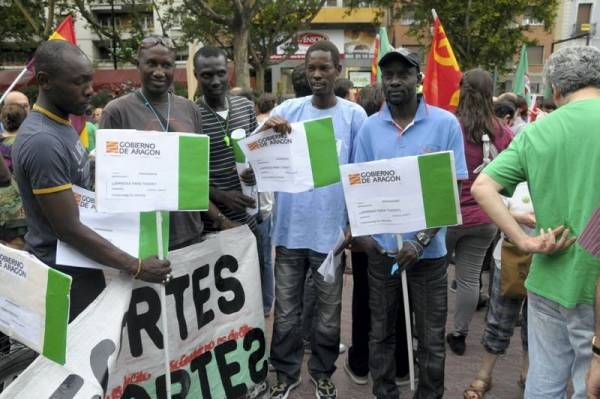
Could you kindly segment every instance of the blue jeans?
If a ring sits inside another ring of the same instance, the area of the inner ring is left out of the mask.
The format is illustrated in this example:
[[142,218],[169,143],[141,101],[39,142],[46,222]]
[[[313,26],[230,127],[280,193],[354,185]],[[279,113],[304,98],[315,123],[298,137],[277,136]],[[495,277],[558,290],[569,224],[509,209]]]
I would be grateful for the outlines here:
[[[418,345],[419,380],[414,399],[431,399],[442,398],[444,393],[445,346],[445,327],[447,316],[447,271],[445,258],[419,260],[407,272],[409,295],[415,316]],[[379,399],[395,399],[399,397],[399,390],[395,383],[396,371],[395,349],[397,317],[402,295],[401,274],[390,275],[391,265],[395,262],[390,257],[369,253],[368,268],[369,290],[369,302],[371,313],[371,323],[369,361],[369,366],[373,382],[373,394]]]
[[331,376],[336,369],[335,364],[339,354],[342,284],[342,268],[338,266],[335,281],[331,284],[326,282],[317,270],[327,256],[308,249],[289,249],[278,245],[276,249],[275,270],[275,312],[270,357],[270,361],[277,373],[278,381],[292,383],[299,379],[304,350],[302,340],[301,320],[303,293],[307,273],[310,268],[317,296],[314,326],[310,339],[312,353],[308,363],[309,374],[316,379]]
[[259,243],[260,243],[259,250],[262,254],[262,261],[260,265],[262,292],[263,306],[263,310],[265,314],[269,313],[272,307],[274,299],[274,281],[272,259],[271,232],[272,222],[271,215],[257,224],[257,233],[260,238]]
[[529,292],[528,297],[528,315],[529,367],[526,384],[525,399],[566,399],[568,381],[572,379],[574,391],[572,399],[586,399],[585,379],[592,357],[591,341],[594,334],[594,313],[593,306],[589,304],[580,304],[570,310],[553,301]]

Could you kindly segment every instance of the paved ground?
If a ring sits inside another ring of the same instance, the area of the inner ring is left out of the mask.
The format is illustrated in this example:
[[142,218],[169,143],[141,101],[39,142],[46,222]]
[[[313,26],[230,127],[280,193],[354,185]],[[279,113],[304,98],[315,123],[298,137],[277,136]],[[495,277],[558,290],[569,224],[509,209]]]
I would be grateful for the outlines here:
[[[470,327],[471,332],[467,340],[467,350],[464,356],[456,356],[448,348],[446,360],[445,383],[446,389],[445,398],[460,399],[464,390],[475,376],[480,365],[480,360],[484,351],[480,343],[484,325],[485,309],[476,313]],[[519,373],[521,354],[520,329],[517,328],[507,354],[498,360],[494,374],[493,387],[485,398],[491,399],[520,399],[522,395],[517,383]],[[338,399],[358,399],[373,398],[370,385],[360,386],[353,383],[344,372],[343,365],[346,354],[341,354],[337,362],[338,369],[333,377],[338,390]],[[351,341],[351,309],[352,275],[344,274],[344,280],[342,318],[342,342],[349,345]],[[309,355],[305,355],[302,375],[303,383],[290,395],[289,399],[306,399],[315,397],[313,386],[310,382],[306,369],[306,364]],[[451,328],[453,318],[455,297],[455,293],[449,292],[449,312],[447,328]],[[404,388],[401,392],[400,398],[411,398],[410,388]],[[269,335],[271,329],[272,317],[267,320]],[[271,372],[268,380],[273,383],[275,376]],[[487,288],[487,273],[484,273],[484,281]],[[449,279],[452,279],[453,270],[451,267]]]

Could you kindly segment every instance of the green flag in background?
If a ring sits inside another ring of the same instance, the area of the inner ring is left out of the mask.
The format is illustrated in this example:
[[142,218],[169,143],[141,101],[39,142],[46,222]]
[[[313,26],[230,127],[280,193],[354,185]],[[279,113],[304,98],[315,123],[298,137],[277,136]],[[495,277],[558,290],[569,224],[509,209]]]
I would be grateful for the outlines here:
[[[393,49],[389,42],[387,33],[387,29],[384,27],[379,27],[379,38],[380,36],[379,44],[378,61],[387,53]],[[381,82],[381,71],[378,65],[377,68],[377,82]]]
[[528,105],[529,105],[531,101],[530,96],[529,84],[527,75],[528,69],[527,44],[524,44],[521,50],[519,62],[514,76],[513,85],[513,91],[515,94],[523,96],[526,100]]

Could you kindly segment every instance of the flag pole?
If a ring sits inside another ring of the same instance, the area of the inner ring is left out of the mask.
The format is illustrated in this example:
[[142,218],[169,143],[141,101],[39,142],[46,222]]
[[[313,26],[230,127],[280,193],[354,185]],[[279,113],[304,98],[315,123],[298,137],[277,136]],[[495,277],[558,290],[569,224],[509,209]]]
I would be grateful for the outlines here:
[[[169,348],[169,340],[167,316],[166,305],[166,291],[165,284],[160,284],[160,292],[161,312],[162,326],[164,349],[165,384],[166,388],[166,398],[171,399],[171,380]],[[165,259],[163,248],[162,213],[161,211],[156,211],[157,238],[158,252],[158,257],[161,261]]]
[[26,65],[21,72],[16,77],[8,88],[4,93],[0,99],[0,105],[1,105],[7,96],[14,88],[21,78],[24,76],[28,69]]
[[[414,393],[415,389],[415,381],[414,358],[413,348],[412,327],[412,319],[410,311],[407,278],[406,268],[402,268],[401,277],[404,307],[405,325],[406,329],[409,369],[410,388]],[[401,234],[396,235],[398,251],[402,250],[403,242],[403,238]]]

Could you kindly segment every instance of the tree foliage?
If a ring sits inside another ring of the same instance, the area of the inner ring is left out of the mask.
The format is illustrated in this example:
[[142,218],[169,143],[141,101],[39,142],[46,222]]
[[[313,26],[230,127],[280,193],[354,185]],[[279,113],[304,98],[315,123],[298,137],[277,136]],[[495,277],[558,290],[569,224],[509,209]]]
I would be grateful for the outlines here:
[[[150,15],[155,12],[159,15],[160,30],[164,33],[169,29],[159,12],[160,8],[155,0],[149,2],[140,0],[8,0],[0,3],[0,10],[4,18],[0,30],[3,40],[3,46],[11,45],[17,48],[35,49],[39,43],[47,39],[65,15],[70,13],[84,19],[89,28],[102,40],[106,41],[106,48],[110,55],[115,51],[118,61],[133,62],[135,52],[141,39],[151,31],[143,23],[144,19],[143,15]],[[112,3],[116,10],[116,18],[120,18],[119,10],[126,10],[128,17],[126,23],[116,24],[114,32],[110,24],[103,23],[98,19],[98,15],[94,10],[96,6],[105,8]]]
[[[399,2],[392,0],[373,0],[376,5],[389,8],[395,20],[403,16],[413,16],[414,22],[408,31],[422,43],[428,45],[430,38],[429,29],[432,25],[432,9],[436,10],[456,55],[460,66],[464,70],[478,66],[490,70],[497,67],[500,72],[504,72],[512,65],[511,61],[523,43],[530,42],[524,34],[532,27],[521,23],[524,15],[531,20],[542,21],[544,29],[549,30],[553,27],[559,3],[558,0],[406,0]],[[356,6],[357,0],[352,0],[352,6]]]
[[272,62],[271,58],[278,46],[289,43],[285,52],[289,54],[298,49],[293,39],[298,31],[307,28],[312,20],[324,4],[326,0],[183,0],[183,5],[172,9],[171,18],[181,18],[181,25],[186,38],[192,41],[196,39],[208,44],[216,45],[226,50],[235,63],[236,85],[249,88],[249,64],[255,68],[257,77],[257,91],[263,91],[264,87],[263,77],[265,69]]
[[[144,25],[146,16],[152,17],[155,12],[158,16],[161,34],[165,35],[169,27],[165,22],[160,12],[159,4],[154,0],[150,2],[139,0],[66,0],[68,10],[76,13],[85,19],[88,26],[100,39],[106,41],[108,50],[111,56],[115,54],[118,61],[133,62],[135,58],[135,53],[141,40],[153,30]],[[120,18],[119,10],[126,10],[127,19],[120,23],[116,24],[113,31],[112,23],[108,24],[101,23],[97,13],[93,12],[95,6],[105,6],[109,4],[116,8],[115,18]]]

